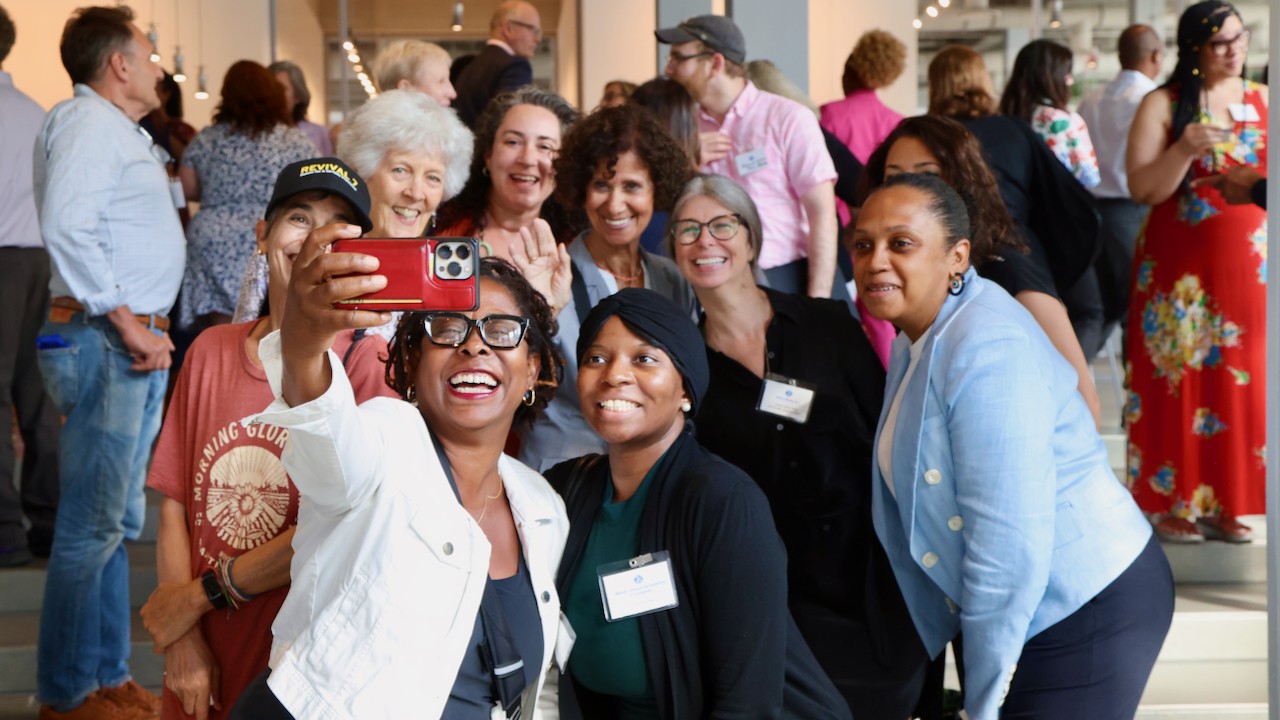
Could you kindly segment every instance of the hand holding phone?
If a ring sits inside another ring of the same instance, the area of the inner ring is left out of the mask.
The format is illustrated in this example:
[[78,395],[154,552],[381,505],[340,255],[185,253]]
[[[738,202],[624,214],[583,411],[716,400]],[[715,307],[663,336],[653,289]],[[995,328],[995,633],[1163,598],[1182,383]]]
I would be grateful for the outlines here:
[[345,309],[372,310],[381,312],[427,310],[465,312],[475,310],[479,304],[479,245],[477,239],[452,237],[397,239],[363,238],[341,240],[333,244],[334,253],[358,253],[378,258],[378,273],[387,279],[387,286],[375,292],[346,297],[334,303],[334,307]]

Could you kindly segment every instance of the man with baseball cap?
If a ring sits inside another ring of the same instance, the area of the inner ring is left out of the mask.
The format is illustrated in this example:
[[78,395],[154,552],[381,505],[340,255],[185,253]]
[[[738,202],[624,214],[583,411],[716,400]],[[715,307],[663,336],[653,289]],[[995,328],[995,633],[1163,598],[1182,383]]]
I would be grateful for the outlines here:
[[795,101],[760,91],[744,75],[746,48],[742,32],[731,19],[716,15],[701,15],[686,20],[675,27],[655,31],[658,41],[672,45],[665,74],[685,87],[701,106],[702,170],[730,177],[744,187],[756,203],[765,229],[758,261],[771,288],[823,297],[844,297],[844,279],[836,281],[837,232],[834,193],[835,169],[814,113]]
[[[201,333],[189,350],[175,386],[146,484],[162,496],[157,547],[159,585],[139,612],[156,648],[164,652],[166,672],[162,714],[166,717],[205,716],[224,719],[248,684],[267,668],[272,641],[271,626],[287,595],[299,496],[280,459],[287,436],[286,430],[266,425],[241,426],[240,419],[260,411],[274,399],[259,357],[260,340],[278,327],[284,315],[293,259],[312,230],[333,223],[349,223],[370,230],[369,196],[362,178],[334,157],[293,162],[280,172],[264,219],[257,223],[258,252],[268,259],[270,300],[267,314],[248,322],[214,326]],[[392,394],[385,381],[386,342],[378,335],[347,331],[337,336],[333,349],[345,369],[358,401]]]

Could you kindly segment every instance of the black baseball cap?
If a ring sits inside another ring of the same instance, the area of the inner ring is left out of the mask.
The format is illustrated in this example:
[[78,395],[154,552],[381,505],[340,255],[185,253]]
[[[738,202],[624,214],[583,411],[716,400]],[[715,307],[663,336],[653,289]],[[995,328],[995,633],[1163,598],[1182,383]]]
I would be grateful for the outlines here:
[[372,229],[373,224],[369,217],[371,200],[365,181],[352,169],[340,160],[333,157],[322,157],[295,162],[286,166],[278,175],[272,195],[263,217],[269,216],[278,206],[299,193],[314,191],[324,191],[338,196],[348,201],[352,206],[357,224],[367,233]]
[[738,65],[745,65],[745,40],[740,29],[730,18],[718,15],[700,15],[685,20],[676,27],[656,30],[655,35],[660,42],[666,44],[675,44],[696,41],[700,41],[710,49],[723,55],[730,61]]

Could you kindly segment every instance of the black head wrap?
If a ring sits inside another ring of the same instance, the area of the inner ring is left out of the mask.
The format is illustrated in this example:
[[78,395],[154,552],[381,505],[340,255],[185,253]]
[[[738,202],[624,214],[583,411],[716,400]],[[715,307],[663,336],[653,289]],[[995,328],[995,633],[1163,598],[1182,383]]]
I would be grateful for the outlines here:
[[600,301],[589,313],[582,324],[576,348],[579,361],[595,340],[606,321],[616,315],[633,332],[648,342],[666,352],[682,376],[684,390],[688,394],[694,413],[709,384],[709,370],[704,339],[687,312],[682,310],[672,301],[652,290],[636,288],[626,288]]

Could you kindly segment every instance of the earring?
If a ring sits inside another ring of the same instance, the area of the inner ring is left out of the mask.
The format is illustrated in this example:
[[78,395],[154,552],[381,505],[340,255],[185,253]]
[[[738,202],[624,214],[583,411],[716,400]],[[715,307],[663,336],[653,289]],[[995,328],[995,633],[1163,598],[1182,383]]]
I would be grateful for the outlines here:
[[488,168],[487,165],[482,167],[482,175],[487,178],[490,177],[490,173]]
[[405,397],[408,403],[416,403],[416,385],[410,385],[406,388]]
[[952,273],[949,285],[949,294],[953,296],[958,296],[963,292],[965,285],[965,279],[963,275],[959,273]]
[[532,407],[536,400],[536,391],[534,387],[530,387],[523,396],[522,402],[527,407]]
[[690,401],[684,400],[680,407],[683,413],[687,413],[691,412],[692,408]]

